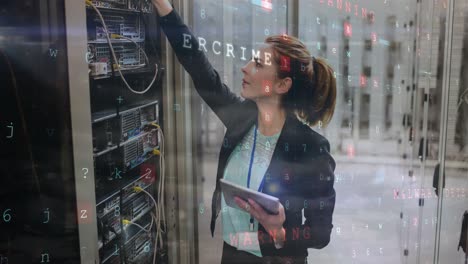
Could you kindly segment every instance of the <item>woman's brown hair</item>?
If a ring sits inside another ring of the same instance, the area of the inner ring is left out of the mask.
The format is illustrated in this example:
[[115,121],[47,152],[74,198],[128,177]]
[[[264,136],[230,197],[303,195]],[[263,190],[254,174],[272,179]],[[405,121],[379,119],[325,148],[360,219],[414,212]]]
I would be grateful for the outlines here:
[[274,53],[272,56],[278,66],[277,73],[279,79],[289,77],[293,80],[291,89],[282,98],[281,104],[288,112],[294,114],[305,123],[310,126],[314,126],[320,121],[325,127],[329,124],[334,112],[336,101],[336,81],[333,70],[324,59],[312,57],[306,47],[300,40],[295,37],[287,35],[277,35],[266,38],[265,43],[270,44]]

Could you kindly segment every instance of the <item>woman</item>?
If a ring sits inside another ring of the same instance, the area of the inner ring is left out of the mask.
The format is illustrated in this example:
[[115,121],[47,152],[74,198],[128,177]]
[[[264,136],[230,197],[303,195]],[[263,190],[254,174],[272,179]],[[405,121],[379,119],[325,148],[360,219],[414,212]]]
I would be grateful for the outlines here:
[[[336,84],[332,70],[323,60],[312,58],[306,48],[298,39],[286,35],[268,37],[256,56],[241,69],[244,75],[241,94],[243,101],[223,84],[217,71],[213,69],[199,45],[196,38],[167,0],[152,0],[160,17],[159,22],[180,62],[191,76],[197,91],[227,128],[219,158],[216,186],[212,201],[211,231],[213,236],[217,216],[223,207],[223,236],[224,242],[222,263],[307,263],[307,248],[323,248],[329,243],[332,226],[332,216],[335,202],[334,179],[335,162],[329,153],[330,147],[327,139],[309,128],[314,124],[326,125],[333,115],[336,95]],[[242,210],[227,207],[220,191],[220,177],[279,198],[281,203],[279,214],[271,216],[253,201],[236,200]],[[302,222],[302,211],[306,220]]]

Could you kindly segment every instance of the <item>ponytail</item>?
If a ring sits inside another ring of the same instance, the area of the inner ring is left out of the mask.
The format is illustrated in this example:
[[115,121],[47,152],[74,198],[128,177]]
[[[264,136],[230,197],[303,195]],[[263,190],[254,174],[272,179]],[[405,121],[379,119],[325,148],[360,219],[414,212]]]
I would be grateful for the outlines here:
[[[309,97],[304,98],[303,104],[295,109],[298,116],[311,126],[313,126],[320,122],[325,126],[327,126],[331,120],[333,116],[336,103],[336,81],[333,69],[322,59],[312,57],[311,64],[312,64],[311,71],[308,71],[308,76],[310,80],[309,84],[302,89],[308,89],[312,91]],[[300,89],[302,88],[298,87],[296,88]]]

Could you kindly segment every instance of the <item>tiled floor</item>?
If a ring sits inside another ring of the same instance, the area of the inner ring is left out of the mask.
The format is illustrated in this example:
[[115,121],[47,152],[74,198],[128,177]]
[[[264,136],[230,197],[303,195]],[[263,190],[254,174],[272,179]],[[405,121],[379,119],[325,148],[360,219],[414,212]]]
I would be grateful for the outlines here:
[[[433,258],[437,210],[437,199],[433,193],[430,197],[426,194],[425,203],[420,216],[418,201],[414,194],[417,189],[424,189],[428,193],[432,191],[432,180],[433,168],[427,168],[423,188],[420,187],[419,170],[415,169],[416,182],[410,183],[403,175],[407,175],[407,169],[398,163],[389,165],[377,162],[371,163],[362,158],[351,161],[345,157],[335,157],[337,164],[335,171],[335,189],[337,194],[333,222],[334,227],[330,244],[322,250],[309,249],[309,263],[372,263],[387,264],[406,263],[434,263]],[[463,212],[468,209],[468,171],[448,169],[446,187],[453,191],[444,196],[442,224],[440,258],[439,263],[449,264],[464,263],[464,251],[457,251]],[[209,230],[211,197],[215,182],[207,178],[202,189],[204,202],[207,208],[204,214],[199,214],[200,263],[220,263],[222,249],[221,218],[218,219],[215,237],[212,238]],[[203,167],[205,175],[214,179],[218,161],[213,157],[206,160]],[[410,252],[407,257],[402,256],[405,248]],[[418,230],[421,226],[421,238],[418,240]],[[403,212],[404,219],[400,219],[400,212]],[[400,191],[400,196],[396,196],[395,191]],[[420,251],[420,257],[418,262],[418,247]]]

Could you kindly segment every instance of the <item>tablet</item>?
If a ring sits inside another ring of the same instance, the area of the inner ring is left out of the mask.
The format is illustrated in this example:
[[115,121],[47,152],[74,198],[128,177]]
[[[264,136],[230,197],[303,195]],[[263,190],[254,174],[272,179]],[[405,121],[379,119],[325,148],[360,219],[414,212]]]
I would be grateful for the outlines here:
[[229,182],[224,179],[220,179],[221,189],[224,195],[225,200],[227,205],[234,208],[240,209],[235,202],[234,197],[237,196],[241,198],[246,201],[249,198],[255,201],[262,206],[264,210],[270,214],[279,214],[279,203],[280,205],[279,199],[273,196],[252,190],[242,186]]

